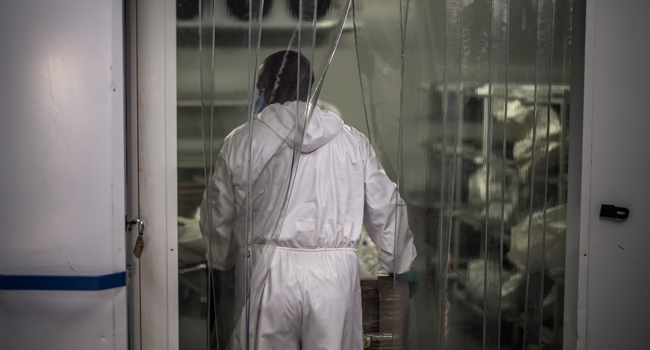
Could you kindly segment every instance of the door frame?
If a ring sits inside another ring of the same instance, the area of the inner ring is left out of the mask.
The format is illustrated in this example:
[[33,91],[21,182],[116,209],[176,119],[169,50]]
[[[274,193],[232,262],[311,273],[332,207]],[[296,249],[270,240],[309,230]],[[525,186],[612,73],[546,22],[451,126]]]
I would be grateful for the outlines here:
[[133,255],[133,248],[138,235],[132,231],[127,238],[127,265],[129,269],[129,348],[139,350],[178,349],[178,286],[177,225],[176,72],[176,0],[125,0],[125,60],[127,80],[127,131],[127,220],[138,218],[145,222],[144,238],[145,246],[140,260]]
[[[127,263],[130,279],[128,284],[129,306],[129,349],[179,349],[178,308],[177,203],[177,173],[176,124],[177,120],[176,79],[176,0],[124,0],[125,18],[126,132],[127,186],[126,195],[127,219],[140,218],[147,224],[144,234],[145,248],[140,259],[135,258],[132,252],[137,235],[132,233],[127,238]],[[563,346],[565,350],[585,349],[587,280],[589,224],[591,137],[591,113],[584,113],[586,103],[593,92],[585,87],[593,87],[593,48],[593,27],[595,19],[594,0],[573,0],[572,38],[571,117],[570,131],[568,205]]]

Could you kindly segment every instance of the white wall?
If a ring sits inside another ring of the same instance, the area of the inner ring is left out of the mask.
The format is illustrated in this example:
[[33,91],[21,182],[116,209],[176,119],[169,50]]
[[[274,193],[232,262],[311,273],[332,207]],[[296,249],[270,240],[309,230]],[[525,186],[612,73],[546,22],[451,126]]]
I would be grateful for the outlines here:
[[[648,64],[650,45],[647,35],[650,30],[650,2],[643,0],[587,0],[584,91],[584,109],[580,237],[577,348],[582,349],[648,349],[647,333],[650,327],[650,275],[647,269],[650,264],[650,233],[647,222],[650,211],[650,165],[647,153],[650,148],[650,112],[647,101],[650,95],[650,70]],[[630,208],[630,218],[622,223],[599,219],[600,204],[612,204]]]
[[[46,0],[4,2],[0,16],[0,168],[0,274],[61,275],[101,275],[125,270],[124,229],[124,141],[122,1]],[[0,347],[8,349],[126,349],[126,292],[124,287],[97,292],[57,291],[0,291]]]

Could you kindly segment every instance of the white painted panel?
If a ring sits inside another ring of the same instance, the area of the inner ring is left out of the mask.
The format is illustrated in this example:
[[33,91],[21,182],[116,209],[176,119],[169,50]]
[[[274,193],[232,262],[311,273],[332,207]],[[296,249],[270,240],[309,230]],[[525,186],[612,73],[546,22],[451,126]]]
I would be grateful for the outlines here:
[[126,332],[115,326],[113,317],[115,306],[126,300],[126,288],[87,292],[53,291],[0,291],[0,348],[5,349],[108,349],[126,349]]
[[[650,42],[646,37],[650,29],[650,2],[642,0],[611,1],[589,0],[587,15],[587,40],[585,80],[585,136],[590,136],[590,159],[585,159],[583,166],[587,171],[583,179],[583,191],[591,192],[583,206],[588,212],[588,240],[583,240],[582,259],[587,253],[588,265],[586,280],[580,282],[586,286],[585,310],[586,343],[584,348],[591,350],[610,349],[648,349],[647,332],[650,327],[650,275],[646,269],[650,264],[650,232],[647,221],[650,210],[650,166],[649,161],[650,139],[647,134],[650,129],[650,110],[647,105],[650,94],[650,71],[647,66],[650,55]],[[616,222],[599,219],[600,204],[612,204],[629,208],[631,212],[628,221]],[[585,189],[585,177],[589,180],[589,188]]]
[[[124,270],[124,141],[122,0],[98,2],[78,0],[42,1],[30,0],[4,3],[0,15],[0,156],[0,274],[101,275]],[[0,291],[0,345],[15,349],[45,348],[50,349],[126,349],[126,292],[122,289],[100,292]]]

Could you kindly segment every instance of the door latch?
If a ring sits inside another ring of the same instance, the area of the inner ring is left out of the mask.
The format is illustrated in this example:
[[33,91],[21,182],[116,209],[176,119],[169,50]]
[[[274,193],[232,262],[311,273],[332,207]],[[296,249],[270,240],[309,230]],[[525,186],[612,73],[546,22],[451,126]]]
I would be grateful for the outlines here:
[[134,225],[139,224],[139,230],[138,237],[135,244],[133,252],[136,258],[140,258],[142,254],[144,247],[144,243],[143,236],[145,228],[145,223],[139,219],[135,219],[127,223],[127,229],[130,233],[132,230]]
[[618,220],[624,220],[628,218],[629,214],[629,209],[622,207],[618,207],[611,205],[602,204],[600,212],[600,218],[606,218]]

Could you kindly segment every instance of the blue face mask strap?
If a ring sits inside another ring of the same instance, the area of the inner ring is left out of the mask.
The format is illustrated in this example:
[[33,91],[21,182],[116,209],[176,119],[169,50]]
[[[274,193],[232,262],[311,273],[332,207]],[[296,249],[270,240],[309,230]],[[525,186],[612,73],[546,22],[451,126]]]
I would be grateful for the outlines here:
[[264,95],[264,93],[260,93],[255,103],[255,107],[257,111],[257,113],[261,113],[263,109],[267,107],[268,105],[266,102]]

